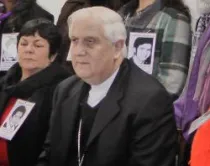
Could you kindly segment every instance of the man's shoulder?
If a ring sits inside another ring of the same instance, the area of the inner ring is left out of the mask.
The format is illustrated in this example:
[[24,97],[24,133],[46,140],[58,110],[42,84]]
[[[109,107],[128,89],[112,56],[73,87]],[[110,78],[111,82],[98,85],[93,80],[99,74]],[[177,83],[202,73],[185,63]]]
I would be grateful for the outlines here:
[[168,95],[168,93],[162,84],[153,76],[148,74],[141,69],[137,66],[130,60],[130,63],[129,61],[131,68],[130,74],[129,85],[130,87],[135,89],[136,93],[147,94],[153,94],[161,92],[166,95]]
[[154,117],[153,115],[157,115],[157,116],[165,111],[166,110],[161,108],[168,106],[166,105],[172,105],[172,98],[170,95],[159,81],[154,77],[146,73],[136,66],[132,64],[130,73],[129,82],[125,96],[125,100],[129,103],[130,107],[129,108],[141,113],[145,115],[150,115]]
[[59,83],[57,87],[60,88],[64,88],[65,89],[71,87],[73,87],[71,86],[78,82],[82,80],[81,79],[75,75],[73,75],[67,78],[61,82]]
[[79,78],[75,75],[72,76],[67,78],[58,84],[54,92],[54,98],[56,98],[56,100],[61,100],[70,95],[71,94],[75,93],[76,92],[81,89],[82,86],[84,82]]

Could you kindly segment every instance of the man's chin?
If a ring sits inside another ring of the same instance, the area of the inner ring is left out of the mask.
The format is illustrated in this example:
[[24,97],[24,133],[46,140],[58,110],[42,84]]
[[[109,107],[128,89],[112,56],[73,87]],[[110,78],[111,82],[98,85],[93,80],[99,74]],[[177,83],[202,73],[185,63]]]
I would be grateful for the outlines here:
[[79,71],[81,72],[76,72],[76,75],[82,79],[83,80],[89,79],[90,78],[90,74],[86,73],[88,72],[83,72]]

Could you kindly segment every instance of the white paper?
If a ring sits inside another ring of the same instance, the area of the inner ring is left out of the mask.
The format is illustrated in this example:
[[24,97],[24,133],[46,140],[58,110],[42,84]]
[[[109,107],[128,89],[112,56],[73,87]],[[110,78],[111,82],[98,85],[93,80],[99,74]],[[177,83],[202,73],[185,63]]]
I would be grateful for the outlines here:
[[149,74],[152,74],[153,70],[154,60],[155,53],[156,39],[156,33],[145,33],[131,32],[130,35],[128,49],[128,59],[132,58],[135,64],[140,68]]
[[20,128],[30,113],[35,104],[35,103],[30,102],[19,99],[18,99],[5,120],[0,127],[0,137],[5,139],[8,140],[12,140],[12,139]]
[[210,111],[207,112],[195,120],[191,123],[190,128],[188,132],[188,134],[190,134],[194,132],[196,130],[203,124],[210,119]]
[[10,33],[8,34],[2,34],[1,52],[0,71],[6,71],[17,62],[17,37],[18,33]]

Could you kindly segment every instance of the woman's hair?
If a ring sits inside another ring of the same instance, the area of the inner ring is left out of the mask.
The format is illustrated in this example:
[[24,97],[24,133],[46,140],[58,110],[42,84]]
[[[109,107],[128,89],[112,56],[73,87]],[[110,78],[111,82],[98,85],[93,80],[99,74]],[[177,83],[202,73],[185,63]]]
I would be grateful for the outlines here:
[[24,36],[33,36],[37,33],[43,38],[48,41],[50,48],[49,52],[50,52],[49,58],[50,57],[53,55],[55,55],[60,47],[61,41],[61,35],[59,32],[58,28],[50,21],[46,19],[42,18],[38,18],[38,19],[31,20],[25,23],[21,29],[19,34],[17,38],[17,45],[19,42],[21,37]]
[[104,6],[116,11],[120,9],[120,7],[126,3],[127,2],[129,2],[129,0],[90,0],[91,6]]

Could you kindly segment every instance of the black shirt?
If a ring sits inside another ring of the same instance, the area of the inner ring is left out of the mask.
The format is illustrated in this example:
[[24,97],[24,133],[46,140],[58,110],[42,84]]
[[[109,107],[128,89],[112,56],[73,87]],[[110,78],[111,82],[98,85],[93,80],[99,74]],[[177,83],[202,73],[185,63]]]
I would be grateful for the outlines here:
[[[78,138],[79,126],[80,120],[82,120],[81,133],[80,140],[81,138],[80,147],[81,145],[80,152],[81,152],[80,156],[81,156],[85,153],[86,147],[87,142],[90,135],[93,124],[97,113],[103,100],[98,104],[94,107],[89,106],[87,103],[87,95],[90,88],[88,87],[89,88],[84,88],[84,92],[83,90],[81,101],[78,108],[79,111],[79,115],[77,119],[77,122],[75,126],[76,130],[75,128],[73,143],[71,147],[70,146],[70,151],[69,155],[70,159],[69,166],[78,166]],[[85,164],[86,163],[82,164],[85,165]]]

